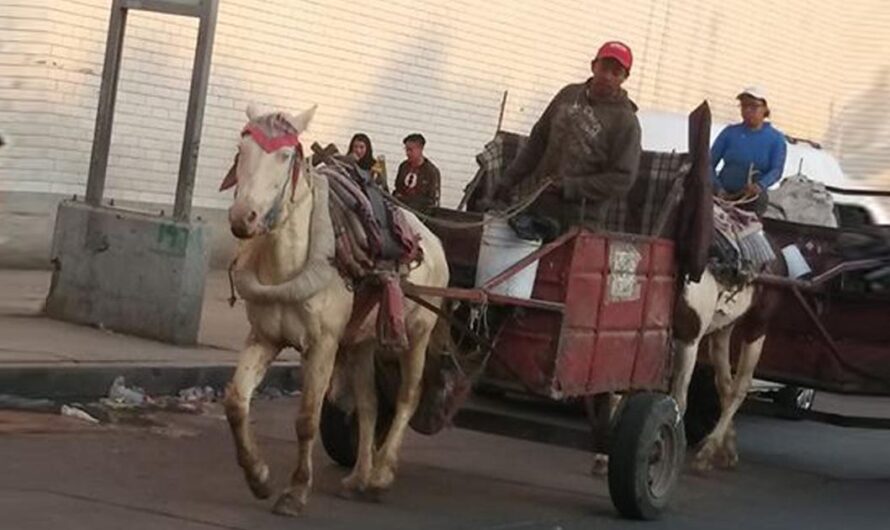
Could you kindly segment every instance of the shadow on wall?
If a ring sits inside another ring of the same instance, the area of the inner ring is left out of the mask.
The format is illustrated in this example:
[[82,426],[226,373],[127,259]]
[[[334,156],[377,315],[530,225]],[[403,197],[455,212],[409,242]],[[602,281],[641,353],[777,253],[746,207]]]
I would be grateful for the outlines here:
[[824,137],[826,147],[836,154],[844,171],[851,179],[878,184],[890,185],[890,104],[890,65],[881,68],[874,77],[874,81],[868,89],[856,95],[836,114],[832,116]]

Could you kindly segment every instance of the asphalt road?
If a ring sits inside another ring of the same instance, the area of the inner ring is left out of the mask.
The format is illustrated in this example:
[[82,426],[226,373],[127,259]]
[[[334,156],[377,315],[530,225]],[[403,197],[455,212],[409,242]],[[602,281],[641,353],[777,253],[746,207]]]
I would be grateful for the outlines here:
[[[320,449],[316,456],[316,485],[307,512],[298,520],[282,518],[269,513],[270,501],[256,501],[250,496],[236,465],[226,425],[217,407],[202,415],[162,415],[160,427],[94,427],[63,417],[0,412],[0,530],[286,529],[610,529],[627,528],[746,529],[836,528],[885,529],[890,525],[890,431],[856,429],[746,415],[739,422],[740,467],[734,472],[717,471],[703,477],[686,471],[671,511],[660,522],[640,523],[618,519],[611,505],[604,479],[589,477],[590,456],[584,452],[455,429],[429,439],[412,433],[404,449],[402,465],[394,489],[379,503],[343,500],[335,494],[345,471],[333,465]],[[274,483],[280,486],[290,473],[295,451],[292,423],[295,400],[258,401],[255,410],[260,441],[272,469]]]

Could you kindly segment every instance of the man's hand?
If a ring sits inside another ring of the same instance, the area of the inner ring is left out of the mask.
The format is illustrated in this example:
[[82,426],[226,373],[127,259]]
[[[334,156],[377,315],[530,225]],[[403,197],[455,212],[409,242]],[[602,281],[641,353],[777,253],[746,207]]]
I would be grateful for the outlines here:
[[758,196],[763,192],[760,186],[754,183],[748,183],[744,191],[744,195],[747,197],[754,197]]

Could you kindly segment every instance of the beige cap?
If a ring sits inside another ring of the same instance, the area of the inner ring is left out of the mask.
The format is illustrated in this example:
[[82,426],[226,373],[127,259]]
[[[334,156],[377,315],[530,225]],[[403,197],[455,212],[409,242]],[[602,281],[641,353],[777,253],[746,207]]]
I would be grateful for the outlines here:
[[758,86],[747,86],[738,94],[737,99],[741,98],[741,97],[746,95],[767,102],[767,94],[766,90],[762,87]]

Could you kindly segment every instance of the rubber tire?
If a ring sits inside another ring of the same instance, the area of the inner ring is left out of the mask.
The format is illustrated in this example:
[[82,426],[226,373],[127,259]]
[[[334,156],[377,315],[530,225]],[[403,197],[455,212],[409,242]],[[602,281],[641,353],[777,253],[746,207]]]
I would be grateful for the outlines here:
[[[358,439],[359,435],[357,418],[354,413],[347,413],[335,404],[326,399],[323,403],[320,422],[320,433],[322,444],[327,454],[334,462],[343,467],[350,468],[354,467],[357,459]],[[376,436],[376,446],[380,445],[392,422],[394,412],[378,398],[378,416],[375,430]]]
[[719,420],[722,411],[714,377],[714,370],[712,366],[704,364],[700,364],[695,367],[687,395],[687,408],[684,418],[684,424],[687,443],[691,446],[697,446],[707,435],[711,433]]
[[349,468],[354,467],[357,456],[357,422],[354,414],[348,414],[335,404],[326,399],[323,403],[320,424],[320,432],[322,444],[329,457],[338,465]]
[[[677,417],[678,411],[675,401],[663,393],[643,392],[627,396],[621,408],[610,441],[608,476],[609,491],[613,504],[622,516],[630,519],[651,520],[659,518],[669,503],[681,473],[686,447],[684,429]],[[656,497],[648,486],[649,475],[648,460],[661,428],[668,427],[669,436],[673,438],[673,452],[667,456],[668,472],[666,492]]]

